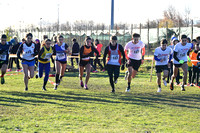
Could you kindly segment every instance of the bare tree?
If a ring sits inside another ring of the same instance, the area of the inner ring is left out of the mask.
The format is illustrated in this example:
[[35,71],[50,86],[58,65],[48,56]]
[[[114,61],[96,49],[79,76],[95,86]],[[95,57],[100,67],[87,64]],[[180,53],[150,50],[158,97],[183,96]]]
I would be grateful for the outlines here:
[[185,12],[184,16],[185,18],[185,26],[188,27],[189,27],[190,21],[190,16],[191,10],[188,6],[186,9],[185,7]]

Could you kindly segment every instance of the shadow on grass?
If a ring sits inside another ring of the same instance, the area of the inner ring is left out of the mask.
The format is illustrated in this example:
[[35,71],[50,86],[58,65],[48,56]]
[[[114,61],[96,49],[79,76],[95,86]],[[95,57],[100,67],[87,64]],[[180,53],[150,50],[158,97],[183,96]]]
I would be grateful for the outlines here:
[[[200,105],[199,100],[200,102],[200,98],[198,95],[192,96],[194,95],[189,95],[179,96],[177,95],[172,97],[169,95],[162,95],[146,93],[140,94],[142,93],[134,94],[127,94],[121,93],[113,94],[109,94],[101,93],[103,94],[96,93],[91,95],[90,93],[82,94],[78,93],[61,91],[60,94],[36,93],[27,93],[14,91],[14,92],[7,91],[3,91],[4,94],[9,95],[16,96],[20,97],[21,98],[2,97],[1,97],[0,101],[5,102],[10,102],[9,103],[5,103],[10,106],[16,106],[12,104],[13,103],[29,104],[36,105],[42,103],[54,104],[68,107],[72,105],[62,104],[60,103],[67,102],[80,102],[85,103],[106,104],[111,104],[113,103],[118,104],[120,103],[138,105],[145,106],[149,106],[157,108],[163,108],[158,105],[168,105],[172,106],[177,107],[191,108],[200,109]],[[32,98],[36,98],[37,99],[32,99]],[[31,99],[26,99],[29,98]]]

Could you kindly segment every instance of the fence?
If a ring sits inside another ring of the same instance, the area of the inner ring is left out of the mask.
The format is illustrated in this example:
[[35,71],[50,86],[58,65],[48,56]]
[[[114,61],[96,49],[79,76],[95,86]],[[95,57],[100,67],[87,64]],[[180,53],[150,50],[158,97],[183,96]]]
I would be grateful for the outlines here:
[[[163,38],[168,38],[166,39],[170,40],[171,36],[177,36],[179,39],[181,34],[185,34],[189,36],[192,39],[200,35],[200,28],[196,27],[193,26],[193,24],[189,27],[184,27],[168,28],[168,24],[166,22],[166,28],[159,28],[159,26],[156,27],[158,28],[149,28],[149,24],[147,28],[142,28],[141,24],[138,28],[133,28],[132,24],[131,27],[124,27],[124,29],[116,30],[118,29],[112,30],[79,30],[81,31],[73,30],[67,31],[49,32],[45,31],[41,32],[35,32],[31,30],[27,29],[27,31],[28,32],[20,32],[20,30],[16,30],[11,33],[10,34],[9,32],[10,36],[17,35],[20,40],[25,37],[25,34],[30,31],[33,35],[35,40],[37,38],[41,40],[43,35],[48,35],[49,38],[52,38],[55,33],[55,35],[59,34],[61,34],[65,37],[65,42],[70,46],[72,45],[72,41],[71,43],[72,38],[76,38],[78,42],[82,45],[86,36],[90,36],[94,39],[99,39],[102,44],[105,46],[101,49],[104,49],[109,43],[109,39],[111,35],[117,35],[118,37],[118,43],[122,44],[124,46],[127,42],[131,40],[131,35],[134,33],[138,33],[141,35],[141,39],[146,45],[146,50],[148,55],[152,55],[154,51],[153,50],[158,46],[160,41]],[[2,34],[5,31],[1,31]]]

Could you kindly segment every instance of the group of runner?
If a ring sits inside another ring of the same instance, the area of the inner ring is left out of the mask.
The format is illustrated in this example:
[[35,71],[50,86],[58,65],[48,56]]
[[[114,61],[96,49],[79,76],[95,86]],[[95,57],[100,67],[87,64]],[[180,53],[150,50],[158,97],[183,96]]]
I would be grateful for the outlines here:
[[[64,38],[61,34],[57,37],[56,42],[52,48],[51,45],[52,43],[50,39],[46,38],[42,43],[41,49],[38,49],[37,44],[32,41],[33,37],[31,33],[26,34],[26,38],[19,47],[17,54],[18,59],[20,59],[23,68],[24,76],[25,91],[29,90],[28,89],[28,83],[29,79],[34,77],[34,70],[36,57],[38,54],[38,75],[41,79],[43,76],[43,71],[45,70],[44,82],[42,89],[46,92],[46,85],[48,81],[50,69],[50,58],[55,65],[56,74],[55,77],[55,84],[54,89],[56,90],[61,82],[65,72],[67,63],[67,55],[73,55],[70,50],[68,45],[64,42]],[[110,84],[112,88],[111,92],[115,92],[115,85],[119,76],[121,66],[121,70],[125,70],[125,65],[128,69],[125,74],[125,79],[127,79],[127,87],[125,91],[129,92],[131,88],[131,81],[136,75],[139,69],[140,65],[144,63],[145,48],[145,44],[140,40],[140,35],[135,32],[132,36],[132,40],[126,44],[123,49],[123,46],[117,43],[117,36],[112,36],[109,44],[105,49],[103,56],[103,61],[104,67],[100,65],[101,68],[107,70]],[[190,61],[189,53],[193,47],[192,43],[188,43],[188,39],[186,35],[181,35],[181,41],[175,45],[175,41],[179,42],[177,38],[173,38],[172,45],[168,46],[168,41],[165,39],[162,40],[160,44],[161,46],[155,49],[154,57],[155,61],[155,65],[157,76],[158,92],[161,92],[161,72],[164,72],[163,77],[163,81],[165,86],[167,86],[167,81],[165,80],[169,74],[169,68],[173,66],[173,70],[170,83],[170,89],[173,90],[174,88],[173,80],[177,77],[178,69],[180,66],[183,70],[183,83],[180,90],[185,91],[184,85],[186,84],[188,66],[186,61]],[[88,82],[90,77],[91,67],[91,59],[95,58],[96,63],[101,64],[99,59],[101,51],[97,47],[95,48],[92,44],[92,39],[88,36],[85,38],[84,45],[80,48],[79,53],[80,58],[79,65],[79,70],[80,86],[87,90],[88,90]],[[6,34],[1,36],[0,51],[0,57],[1,79],[1,84],[5,84],[4,75],[5,75],[9,59],[9,49],[11,44],[7,42],[7,38]],[[192,57],[194,56],[197,57],[199,47],[198,42],[195,46],[195,50]],[[199,69],[197,70],[193,69],[197,75],[197,85],[198,83],[198,79]],[[85,82],[83,82],[83,77],[84,69],[86,73]],[[55,62],[52,56],[53,54],[57,55],[56,56]],[[98,40],[95,40],[95,44],[98,45],[99,44]],[[77,41],[73,39],[74,43]],[[76,50],[76,57],[78,54]],[[171,62],[173,57],[173,64]],[[194,57],[192,60],[196,60]]]

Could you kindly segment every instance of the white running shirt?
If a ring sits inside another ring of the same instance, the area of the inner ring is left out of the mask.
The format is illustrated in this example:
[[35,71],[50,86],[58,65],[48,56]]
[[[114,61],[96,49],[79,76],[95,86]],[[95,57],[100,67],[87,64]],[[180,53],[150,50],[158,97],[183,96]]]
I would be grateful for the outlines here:
[[145,45],[142,41],[138,40],[140,41],[136,44],[132,44],[134,43],[132,41],[128,42],[125,46],[125,50],[128,50],[128,57],[135,60],[141,60],[142,59],[142,55],[141,51],[143,47],[144,49]]
[[[184,60],[184,62],[187,62],[187,52],[191,49],[192,45],[191,43],[187,43],[184,47],[181,43],[177,43],[179,44],[176,44],[174,48],[174,52],[177,52],[177,58],[180,60]],[[179,62],[174,59],[174,64],[181,64]]]
[[156,67],[157,66],[162,65],[167,65],[168,63],[169,56],[173,53],[173,50],[169,47],[168,47],[164,50],[161,49],[161,47],[157,47],[155,50],[154,55],[157,56],[158,59],[162,59],[163,61],[164,62],[156,61],[155,62]]

